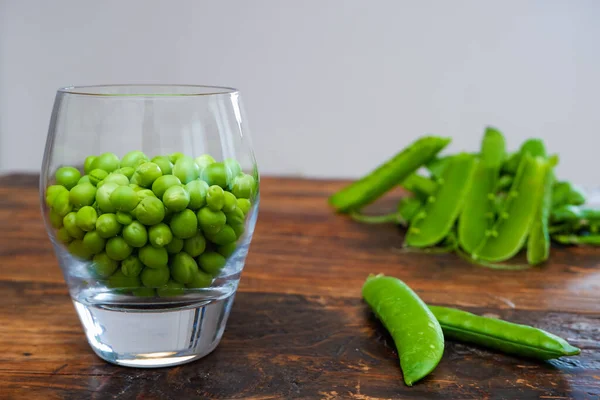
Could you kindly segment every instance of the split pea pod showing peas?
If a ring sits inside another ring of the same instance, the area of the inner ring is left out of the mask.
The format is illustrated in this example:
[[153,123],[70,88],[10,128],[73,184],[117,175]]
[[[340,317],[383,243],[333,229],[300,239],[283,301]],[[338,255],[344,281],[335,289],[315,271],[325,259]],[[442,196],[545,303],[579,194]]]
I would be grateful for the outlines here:
[[337,211],[346,212],[359,209],[363,206],[370,203],[392,188],[430,160],[450,142],[450,138],[432,137],[424,137],[419,139],[366,176],[342,189],[329,198],[329,202]]
[[523,246],[531,229],[537,208],[541,201],[546,175],[549,165],[545,158],[539,157],[532,158],[528,153],[522,157],[515,179],[494,226],[486,233],[486,237],[478,247],[471,255],[475,259],[481,259],[493,262],[504,261],[514,256]]
[[442,328],[445,337],[479,345],[485,347],[520,356],[546,360],[566,356],[572,356],[580,353],[580,349],[569,344],[563,339],[546,331],[529,326],[512,323],[498,319],[482,317],[471,313],[451,308],[436,306],[429,306]]
[[462,153],[453,157],[450,163],[445,170],[434,195],[430,197],[422,210],[412,218],[411,225],[406,236],[405,244],[411,247],[428,247],[436,244],[446,237],[452,228],[456,219],[462,208],[466,194],[469,189],[475,167],[475,158],[472,154]]
[[487,128],[482,141],[480,160],[478,164],[460,216],[458,227],[458,236],[461,247],[469,253],[476,249],[485,237],[485,233],[493,223],[495,212],[495,188],[503,161],[505,157],[505,141],[502,133],[492,128]]
[[405,383],[409,386],[431,373],[438,364],[442,357],[444,349],[444,337],[440,326],[435,317],[425,304],[405,283],[398,279],[381,275],[370,275],[363,286],[362,295],[367,303],[392,336],[398,351]]

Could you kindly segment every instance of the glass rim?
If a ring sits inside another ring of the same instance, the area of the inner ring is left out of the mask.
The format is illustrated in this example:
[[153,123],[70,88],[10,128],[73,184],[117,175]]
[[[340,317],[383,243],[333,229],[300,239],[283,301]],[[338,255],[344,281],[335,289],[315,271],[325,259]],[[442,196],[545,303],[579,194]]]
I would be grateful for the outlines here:
[[[97,85],[80,85],[60,87],[57,92],[63,94],[88,96],[111,97],[170,97],[193,96],[211,96],[227,94],[234,94],[239,92],[237,88],[223,86],[186,84],[101,84]],[[143,89],[138,93],[125,93],[119,92],[119,89],[125,89],[127,88],[138,88]]]

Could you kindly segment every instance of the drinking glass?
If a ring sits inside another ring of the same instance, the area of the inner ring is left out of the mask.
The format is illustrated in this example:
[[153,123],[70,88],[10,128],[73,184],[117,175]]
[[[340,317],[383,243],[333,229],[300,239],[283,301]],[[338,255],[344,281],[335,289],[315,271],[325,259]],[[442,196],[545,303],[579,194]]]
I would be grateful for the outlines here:
[[[50,122],[40,180],[41,205],[47,231],[75,307],[90,345],[96,354],[108,362],[131,367],[160,367],[185,363],[203,357],[216,348],[223,334],[251,242],[259,207],[259,175],[239,92],[233,88],[187,85],[109,85],[61,88],[57,92]],[[154,185],[165,174],[167,186]]]

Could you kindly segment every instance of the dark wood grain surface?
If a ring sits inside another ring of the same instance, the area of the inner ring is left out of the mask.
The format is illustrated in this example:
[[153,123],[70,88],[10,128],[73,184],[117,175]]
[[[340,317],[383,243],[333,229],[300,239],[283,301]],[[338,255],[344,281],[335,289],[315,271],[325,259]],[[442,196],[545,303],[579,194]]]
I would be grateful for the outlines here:
[[[178,367],[149,370],[120,367],[103,362],[90,350],[76,315],[41,220],[36,176],[13,175],[0,178],[0,399],[179,399],[198,398],[231,399],[413,399],[565,399],[570,398],[595,399],[600,397],[600,249],[553,247],[552,261],[543,267],[517,272],[495,271],[479,268],[449,254],[430,255],[400,251],[402,232],[393,226],[364,226],[332,213],[326,204],[327,196],[342,186],[343,182],[271,178],[263,178],[259,218],[251,250],[223,340],[215,352],[198,361]],[[544,362],[521,359],[449,341],[442,362],[430,376],[411,388],[404,386],[393,343],[362,301],[359,292],[366,275],[379,272],[397,276],[413,287],[426,302],[457,307],[543,328],[562,336],[583,350],[581,356]],[[393,198],[372,207],[384,211],[391,206]]]

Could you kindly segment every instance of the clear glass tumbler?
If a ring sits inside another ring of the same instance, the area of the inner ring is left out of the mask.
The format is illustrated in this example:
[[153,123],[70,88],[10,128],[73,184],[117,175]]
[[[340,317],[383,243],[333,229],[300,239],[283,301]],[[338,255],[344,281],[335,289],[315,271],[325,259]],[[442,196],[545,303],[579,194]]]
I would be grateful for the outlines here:
[[215,349],[222,337],[252,238],[259,207],[259,176],[239,92],[232,88],[183,85],[112,85],[108,86],[68,87],[58,90],[51,118],[40,179],[41,206],[49,237],[89,343],[97,355],[111,363],[136,367],[160,367],[184,363],[203,357]]

